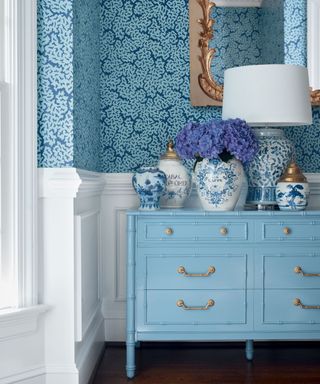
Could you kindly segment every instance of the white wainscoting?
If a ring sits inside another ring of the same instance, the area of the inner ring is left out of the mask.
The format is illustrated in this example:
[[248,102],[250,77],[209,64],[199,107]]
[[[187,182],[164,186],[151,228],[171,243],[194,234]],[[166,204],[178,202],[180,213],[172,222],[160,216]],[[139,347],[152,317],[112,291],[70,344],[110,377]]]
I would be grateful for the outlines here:
[[87,384],[90,377],[104,346],[104,320],[101,312],[100,283],[99,273],[101,269],[100,236],[100,214],[101,194],[104,185],[104,181],[99,174],[80,170],[74,168],[56,169],[39,169],[39,226],[41,230],[39,237],[39,257],[42,262],[41,270],[43,278],[41,286],[42,302],[50,307],[44,322],[45,378],[45,384]]
[[102,256],[102,271],[104,278],[102,282],[102,286],[104,295],[103,300],[102,309],[105,320],[105,333],[107,341],[124,341],[124,335],[125,324],[126,284],[126,220],[125,211],[129,208],[134,208],[138,206],[138,198],[131,185],[131,174],[105,174],[105,187],[102,194],[101,215],[102,237],[101,248]]
[[102,279],[101,270],[101,194],[104,188],[104,180],[99,174],[91,172],[78,170],[81,182],[75,201],[74,213],[75,217],[75,329],[76,364],[79,371],[79,384],[87,384],[94,368],[104,347],[105,336],[104,331],[104,323],[101,308],[101,283]]
[[[126,209],[138,208],[139,203],[138,198],[131,185],[131,174],[104,174],[105,186],[102,196],[101,218],[102,240],[102,263],[103,279],[102,283],[103,295],[102,309],[105,320],[105,333],[107,341],[125,341],[126,297],[126,217],[125,213]],[[309,203],[310,208],[315,209],[320,206],[320,174],[306,174],[310,183],[311,193]],[[194,190],[186,206],[192,208],[200,206],[197,196]]]

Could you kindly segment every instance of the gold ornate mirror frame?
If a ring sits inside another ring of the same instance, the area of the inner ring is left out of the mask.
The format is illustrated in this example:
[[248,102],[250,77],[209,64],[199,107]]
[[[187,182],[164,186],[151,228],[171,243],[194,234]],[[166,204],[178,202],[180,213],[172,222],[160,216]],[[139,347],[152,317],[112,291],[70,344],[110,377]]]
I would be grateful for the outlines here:
[[[217,83],[211,70],[212,63],[216,50],[208,46],[214,35],[214,30],[213,28],[215,21],[210,17],[212,8],[215,7],[215,3],[208,0],[189,0],[189,17],[190,47],[190,92],[191,104],[194,106],[222,106],[223,94],[223,85]],[[320,106],[320,90],[311,90],[310,94],[312,106]]]

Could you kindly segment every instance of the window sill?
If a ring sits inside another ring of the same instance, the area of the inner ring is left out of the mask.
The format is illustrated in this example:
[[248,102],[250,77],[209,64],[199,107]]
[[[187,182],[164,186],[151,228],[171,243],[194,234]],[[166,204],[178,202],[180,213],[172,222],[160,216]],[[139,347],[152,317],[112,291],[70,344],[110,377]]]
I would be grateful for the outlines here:
[[10,309],[0,310],[0,342],[9,339],[30,333],[35,332],[38,327],[38,320],[41,315],[49,310],[50,307],[46,305],[36,305],[36,306],[14,309]]

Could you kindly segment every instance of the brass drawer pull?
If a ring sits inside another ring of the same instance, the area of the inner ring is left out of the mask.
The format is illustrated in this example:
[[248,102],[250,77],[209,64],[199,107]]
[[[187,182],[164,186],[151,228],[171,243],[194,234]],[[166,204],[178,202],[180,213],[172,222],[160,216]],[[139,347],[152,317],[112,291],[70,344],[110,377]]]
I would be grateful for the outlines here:
[[285,227],[283,228],[283,232],[285,235],[289,235],[291,233],[291,229],[289,227]]
[[220,229],[220,233],[222,236],[226,236],[228,233],[228,229],[225,227],[221,227]]
[[299,306],[303,309],[320,309],[320,305],[304,305],[299,298],[295,298],[297,299],[294,299],[293,303],[295,306]]
[[172,228],[166,228],[164,232],[165,232],[165,234],[170,236],[170,234],[171,236],[174,232]]
[[177,270],[179,274],[182,274],[187,277],[207,277],[214,273],[215,273],[216,270],[214,266],[209,266],[208,271],[205,273],[190,273],[186,272],[185,267],[181,266]]
[[180,300],[177,301],[176,305],[179,307],[183,308],[185,310],[207,310],[211,307],[215,305],[215,304],[214,300],[210,299],[208,300],[207,304],[203,307],[190,307],[186,305],[185,305],[184,301],[180,299]]
[[305,273],[300,266],[296,266],[294,269],[294,272],[298,274],[302,274],[302,275],[307,277],[312,276],[320,276],[320,273]]

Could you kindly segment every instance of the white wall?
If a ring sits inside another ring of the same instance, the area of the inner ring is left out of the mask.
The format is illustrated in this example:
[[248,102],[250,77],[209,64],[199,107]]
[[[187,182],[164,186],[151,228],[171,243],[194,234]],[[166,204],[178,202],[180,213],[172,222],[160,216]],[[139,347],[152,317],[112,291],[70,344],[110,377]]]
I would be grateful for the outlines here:
[[100,286],[100,195],[103,188],[103,182],[98,174],[92,172],[80,171],[73,168],[65,169],[39,169],[40,201],[39,208],[40,216],[39,221],[42,225],[42,232],[40,236],[39,253],[42,257],[43,265],[42,299],[45,304],[49,305],[53,308],[47,313],[44,326],[45,332],[45,352],[46,384],[83,384],[87,383],[104,347],[104,339],[103,318],[101,313]]
[[75,263],[74,267],[75,279],[75,347],[76,365],[79,371],[79,384],[87,384],[104,347],[105,336],[104,331],[104,321],[101,310],[101,282],[102,278],[101,267],[101,239],[103,235],[101,232],[101,195],[104,185],[104,181],[98,174],[84,171],[77,171],[82,181],[75,202],[74,212],[75,234]]
[[103,351],[105,342],[104,321],[101,311],[101,284],[100,209],[101,203],[100,196],[105,182],[97,173],[81,171],[71,168],[67,169],[39,169],[39,191],[38,218],[39,234],[38,238],[39,270],[39,283],[40,301],[44,304],[0,316],[0,384],[14,383],[33,384],[87,384],[100,356]]
[[[4,324],[3,318],[0,322],[0,326],[2,330],[9,331],[9,326],[11,332],[4,337],[0,337],[0,383],[3,384],[20,382],[27,384],[40,384],[44,383],[44,334],[43,317],[31,319],[22,317],[18,320],[9,319],[8,323]],[[23,330],[20,326],[22,321],[25,324],[31,320],[28,327]]]

